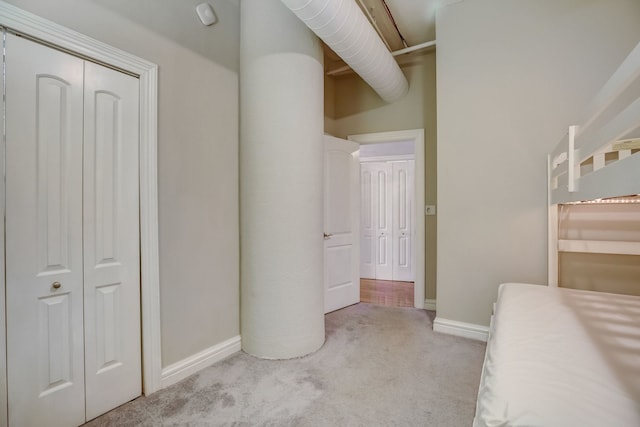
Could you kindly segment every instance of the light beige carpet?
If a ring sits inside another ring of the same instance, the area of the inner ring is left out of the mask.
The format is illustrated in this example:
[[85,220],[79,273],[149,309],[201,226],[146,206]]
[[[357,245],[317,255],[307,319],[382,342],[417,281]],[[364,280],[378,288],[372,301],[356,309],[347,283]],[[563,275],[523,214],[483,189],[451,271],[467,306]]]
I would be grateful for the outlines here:
[[485,347],[484,343],[432,332],[433,313],[415,309],[384,307],[361,303],[326,315],[326,343],[318,352],[302,358],[285,361],[267,361],[239,353],[175,385],[150,396],[137,399],[91,422],[89,426],[402,426],[462,427],[471,425]]

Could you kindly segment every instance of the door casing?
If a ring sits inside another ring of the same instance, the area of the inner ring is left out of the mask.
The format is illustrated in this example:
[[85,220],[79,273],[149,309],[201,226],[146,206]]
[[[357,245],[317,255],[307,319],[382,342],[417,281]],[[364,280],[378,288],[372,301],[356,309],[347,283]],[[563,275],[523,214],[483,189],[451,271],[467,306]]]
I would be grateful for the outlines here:
[[425,152],[424,129],[413,129],[407,130],[349,135],[346,139],[362,144],[369,144],[395,142],[405,142],[409,140],[414,142],[415,169],[414,174],[415,183],[414,187],[415,215],[415,241],[414,248],[415,252],[414,259],[414,307],[424,309],[425,305],[425,216],[424,212],[425,198]]

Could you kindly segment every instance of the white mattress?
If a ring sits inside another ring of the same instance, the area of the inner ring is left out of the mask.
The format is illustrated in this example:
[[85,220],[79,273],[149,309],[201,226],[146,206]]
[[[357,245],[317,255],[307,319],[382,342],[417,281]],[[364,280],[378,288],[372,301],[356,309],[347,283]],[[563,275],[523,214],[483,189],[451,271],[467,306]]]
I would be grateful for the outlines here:
[[640,426],[640,297],[554,288],[543,286],[510,283],[501,285],[491,328],[479,391],[474,427],[489,426]]

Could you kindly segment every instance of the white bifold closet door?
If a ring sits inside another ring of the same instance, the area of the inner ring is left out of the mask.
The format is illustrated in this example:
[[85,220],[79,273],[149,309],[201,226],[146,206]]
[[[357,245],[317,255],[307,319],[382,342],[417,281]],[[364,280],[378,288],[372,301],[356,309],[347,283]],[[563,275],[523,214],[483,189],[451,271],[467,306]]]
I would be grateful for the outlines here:
[[77,426],[141,394],[138,142],[138,79],[42,45],[8,34],[6,41],[6,216],[5,220],[8,404],[9,426]]
[[382,280],[413,281],[413,190],[414,186],[413,169],[414,162],[409,160],[393,162],[365,162],[361,164],[361,277]]
[[393,280],[392,221],[392,169],[390,163],[361,163],[361,207],[362,211],[361,228],[361,250],[363,254],[361,261],[361,277],[384,280]]
[[400,281],[414,281],[413,255],[414,257],[413,245],[414,188],[414,160],[408,161],[396,162],[391,163],[392,167],[392,194],[393,248],[393,280]]

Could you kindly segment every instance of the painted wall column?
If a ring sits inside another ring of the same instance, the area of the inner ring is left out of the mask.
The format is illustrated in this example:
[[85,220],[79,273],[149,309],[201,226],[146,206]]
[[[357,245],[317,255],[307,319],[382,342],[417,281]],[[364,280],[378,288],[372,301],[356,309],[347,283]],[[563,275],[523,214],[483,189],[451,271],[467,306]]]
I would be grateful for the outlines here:
[[241,0],[240,81],[240,172],[241,252],[241,328],[243,351],[258,357],[273,359],[282,359],[303,356],[320,348],[324,342],[323,227],[323,75],[322,52],[319,39],[278,0]]

